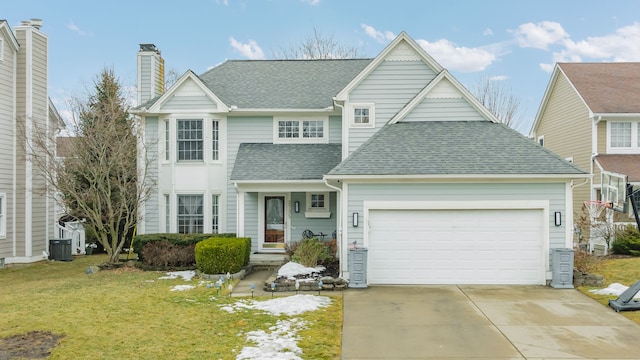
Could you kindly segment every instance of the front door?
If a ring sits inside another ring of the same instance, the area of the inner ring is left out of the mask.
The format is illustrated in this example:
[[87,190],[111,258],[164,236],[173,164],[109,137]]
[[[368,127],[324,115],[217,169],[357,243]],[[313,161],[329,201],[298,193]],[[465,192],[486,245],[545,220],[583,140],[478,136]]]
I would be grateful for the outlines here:
[[283,249],[285,246],[285,196],[265,196],[264,206],[264,215],[265,217],[264,222],[265,226],[264,233],[264,249]]

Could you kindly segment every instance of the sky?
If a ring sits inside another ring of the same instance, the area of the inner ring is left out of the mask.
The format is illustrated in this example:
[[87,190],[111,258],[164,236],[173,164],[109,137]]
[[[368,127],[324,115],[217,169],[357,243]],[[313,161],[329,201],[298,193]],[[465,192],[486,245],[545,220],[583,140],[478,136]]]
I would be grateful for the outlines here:
[[68,98],[85,96],[99,73],[105,68],[111,68],[125,87],[134,89],[136,78],[136,56],[140,43],[153,43],[161,50],[166,69],[181,75],[188,70],[200,74],[228,59],[272,59],[277,52],[293,48],[312,36],[314,31],[344,46],[356,48],[362,57],[374,58],[397,34],[404,31],[471,91],[484,79],[500,82],[499,86],[513,95],[521,104],[516,129],[527,134],[537,112],[556,62],[591,62],[640,61],[640,0],[528,0],[450,0],[446,1],[410,0],[205,0],[157,1],[23,0],[0,0],[0,19],[6,19],[12,28],[31,18],[43,19],[42,30],[49,39],[49,96],[65,117]]

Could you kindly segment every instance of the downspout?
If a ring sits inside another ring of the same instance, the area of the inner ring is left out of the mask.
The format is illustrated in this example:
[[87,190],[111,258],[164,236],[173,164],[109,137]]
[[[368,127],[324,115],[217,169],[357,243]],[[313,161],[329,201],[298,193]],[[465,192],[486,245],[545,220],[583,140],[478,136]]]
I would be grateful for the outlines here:
[[337,204],[339,204],[336,209],[337,211],[336,217],[338,220],[336,235],[336,241],[338,249],[339,259],[339,272],[342,276],[346,263],[345,265],[346,258],[343,259],[342,253],[343,247],[342,237],[343,233],[342,204],[342,188],[333,185],[329,183],[327,179],[323,177],[323,180],[326,186],[333,189],[337,192]]

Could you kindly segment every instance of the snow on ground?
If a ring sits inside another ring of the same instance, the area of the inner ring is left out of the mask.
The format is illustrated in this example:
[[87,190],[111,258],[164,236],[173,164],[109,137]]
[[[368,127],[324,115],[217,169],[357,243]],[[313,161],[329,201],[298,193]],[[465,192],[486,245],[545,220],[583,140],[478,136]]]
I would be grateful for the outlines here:
[[237,360],[270,359],[279,360],[296,360],[301,359],[299,356],[302,352],[297,343],[298,338],[297,332],[306,327],[306,321],[298,319],[290,320],[278,320],[276,325],[269,328],[270,333],[262,330],[247,332],[247,340],[255,344],[255,346],[245,346],[236,357]]
[[253,301],[241,300],[232,305],[220,307],[224,310],[232,313],[240,309],[250,309],[259,310],[270,313],[277,316],[283,314],[292,316],[301,314],[308,311],[313,311],[328,306],[331,302],[331,298],[324,296],[304,295],[300,294],[295,296],[280,297],[264,301]]
[[190,281],[195,275],[195,271],[191,270],[186,270],[187,271],[166,272],[167,276],[160,277],[159,279],[178,279],[176,278],[181,277],[186,281]]
[[177,285],[172,288],[171,287],[171,291],[180,291],[189,290],[195,288],[195,286],[193,285]]
[[278,271],[278,277],[284,277],[293,279],[297,275],[309,275],[313,273],[319,273],[325,270],[325,267],[321,266],[318,266],[314,268],[306,267],[298,263],[292,262],[288,262],[282,266]]
[[[601,295],[615,295],[619,296],[620,295],[630,287],[623,285],[619,283],[612,283],[612,284],[608,286],[609,287],[603,289],[599,289],[589,290],[590,292]],[[633,297],[639,299],[640,299],[640,292]]]

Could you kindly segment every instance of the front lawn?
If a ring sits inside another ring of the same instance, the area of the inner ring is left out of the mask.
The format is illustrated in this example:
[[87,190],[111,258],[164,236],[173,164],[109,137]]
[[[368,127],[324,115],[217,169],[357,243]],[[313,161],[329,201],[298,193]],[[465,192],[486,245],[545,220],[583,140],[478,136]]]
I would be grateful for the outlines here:
[[[297,344],[301,349],[303,359],[337,359],[340,355],[342,316],[342,298],[333,296],[329,306],[295,316],[271,314],[253,309],[243,309],[231,312],[222,309],[240,300],[222,295],[216,297],[216,291],[203,285],[197,277],[186,283],[184,279],[162,280],[163,272],[147,272],[131,268],[102,271],[89,275],[84,270],[91,265],[96,265],[107,260],[105,255],[77,256],[70,262],[45,262],[24,266],[0,269],[0,316],[2,323],[0,330],[0,359],[3,353],[2,342],[8,337],[38,331],[60,336],[56,347],[52,349],[50,359],[235,359],[244,347],[256,345],[247,341],[248,333],[262,330],[267,333],[281,320],[302,319],[308,326],[297,333]],[[196,285],[193,289],[182,291],[170,291],[174,286],[182,284]],[[257,298],[253,300],[267,301],[272,298]]]
[[[613,283],[618,283],[629,286],[640,280],[640,257],[619,258],[613,257],[604,259],[597,264],[592,272],[597,273],[604,276],[605,282],[605,287]],[[582,286],[577,289],[606,306],[608,306],[608,300],[618,298],[612,295],[599,295],[588,291],[596,288]],[[619,313],[640,324],[640,311],[624,311]]]

